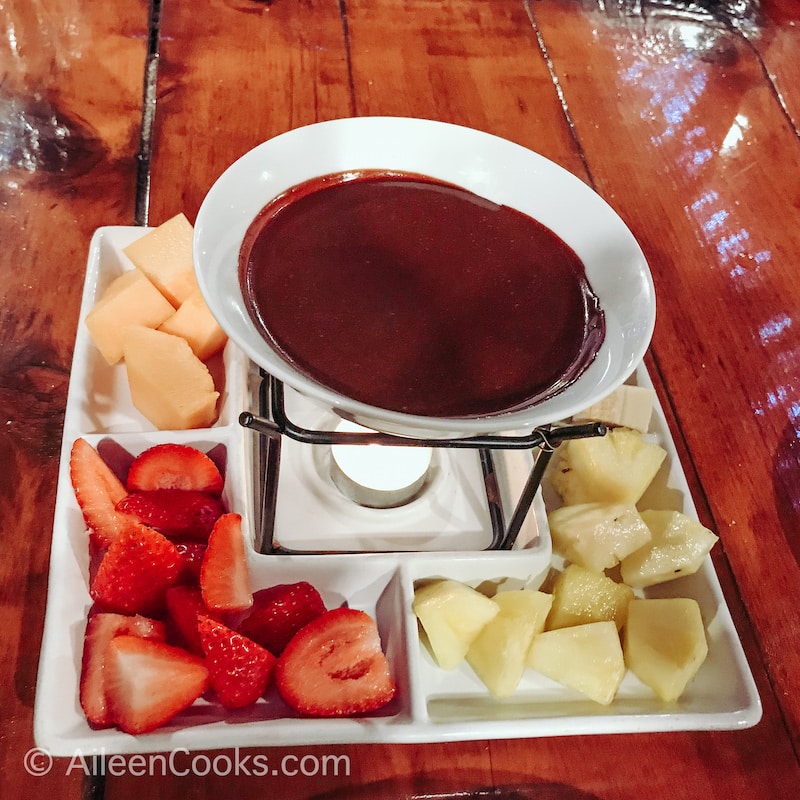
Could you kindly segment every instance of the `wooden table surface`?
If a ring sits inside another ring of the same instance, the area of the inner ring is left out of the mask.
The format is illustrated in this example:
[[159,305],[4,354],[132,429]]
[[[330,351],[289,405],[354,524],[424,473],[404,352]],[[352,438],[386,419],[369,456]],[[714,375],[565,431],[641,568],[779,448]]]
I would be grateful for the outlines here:
[[[512,785],[518,798],[789,798],[800,792],[800,144],[800,6],[790,0],[668,0],[273,0],[152,1],[14,0],[0,4],[0,200],[0,400],[6,419],[0,431],[0,522],[6,556],[0,565],[2,652],[0,695],[0,796],[35,798],[233,797],[338,798],[493,797]],[[100,225],[158,224],[182,209],[192,221],[206,192],[226,166],[262,140],[307,123],[364,114],[426,117],[478,128],[528,146],[581,177],[612,205],[638,238],[651,266],[658,299],[657,327],[646,362],[665,408],[702,521],[720,534],[714,561],[762,698],[763,718],[755,727],[736,731],[594,736],[411,745],[264,748],[273,763],[284,755],[347,755],[349,774],[274,776],[87,776],[59,758],[45,776],[26,771],[45,604],[58,455],[89,238]]]

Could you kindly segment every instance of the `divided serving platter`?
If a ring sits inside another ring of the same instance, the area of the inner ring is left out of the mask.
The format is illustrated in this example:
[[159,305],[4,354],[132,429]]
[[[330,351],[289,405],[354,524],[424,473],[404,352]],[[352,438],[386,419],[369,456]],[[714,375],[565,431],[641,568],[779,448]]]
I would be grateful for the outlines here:
[[[519,548],[505,553],[453,547],[453,537],[445,537],[446,547],[429,541],[423,551],[393,553],[262,555],[254,549],[257,435],[238,424],[239,412],[254,409],[254,370],[248,358],[230,341],[212,373],[224,378],[219,421],[207,430],[156,431],[132,408],[123,366],[108,367],[90,340],[83,320],[109,282],[131,266],[121,249],[146,232],[147,228],[107,227],[98,229],[91,241],[65,419],[51,549],[47,607],[39,670],[34,723],[35,743],[55,756],[166,751],[365,742],[418,742],[679,730],[735,729],[756,725],[762,713],[759,697],[710,558],[697,574],[647,590],[648,596],[693,596],[700,605],[709,643],[709,657],[680,700],[667,706],[628,672],[612,705],[603,707],[529,669],[512,699],[494,700],[466,664],[452,673],[437,668],[419,639],[411,604],[415,581],[440,576],[477,584],[507,580],[537,588],[553,563],[545,509],[553,504],[546,483],[538,497]],[[255,706],[233,713],[202,699],[164,728],[135,737],[114,729],[91,730],[79,705],[79,680],[84,631],[91,602],[88,589],[89,560],[85,525],[69,479],[69,455],[73,441],[80,435],[105,454],[121,448],[132,457],[157,442],[177,442],[193,445],[217,458],[225,469],[224,503],[241,515],[249,546],[249,566],[253,589],[305,579],[317,587],[329,608],[344,604],[363,610],[375,618],[398,690],[394,701],[378,712],[363,717],[336,719],[306,719],[292,712],[271,689]],[[666,449],[669,455],[646,499],[650,507],[669,507],[697,516],[663,413],[656,400],[649,435]],[[645,367],[640,365],[629,382],[650,385]]]

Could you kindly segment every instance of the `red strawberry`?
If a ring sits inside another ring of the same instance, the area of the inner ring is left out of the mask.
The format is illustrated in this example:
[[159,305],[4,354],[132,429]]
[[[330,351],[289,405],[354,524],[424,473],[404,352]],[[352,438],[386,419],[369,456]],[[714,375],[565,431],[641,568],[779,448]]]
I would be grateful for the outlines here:
[[227,709],[242,708],[255,702],[263,695],[272,677],[277,659],[264,648],[221,623],[206,616],[200,616],[198,626],[200,638],[210,676],[211,684],[220,703]]
[[133,734],[148,732],[166,723],[177,714],[191,705],[207,690],[209,682],[208,671],[202,659],[183,650],[163,643],[122,634],[112,639],[106,650],[105,681],[106,694],[112,719],[123,731]]
[[141,491],[124,496],[116,505],[116,511],[133,516],[140,522],[156,529],[168,536],[206,541],[214,523],[224,511],[220,498],[207,492],[176,489],[158,489]]
[[201,567],[203,558],[206,550],[206,544],[201,542],[191,541],[187,542],[183,541],[175,541],[174,543],[184,561],[181,576],[181,582],[192,585],[199,585]]
[[364,612],[349,608],[338,608],[324,613],[303,627],[289,643],[278,660],[275,676],[276,684],[280,694],[286,703],[301,714],[315,716],[334,717],[366,713],[385,706],[394,696],[396,688],[390,673],[388,662],[381,648],[381,642],[375,621]]
[[77,438],[73,444],[70,457],[70,473],[72,485],[87,526],[91,531],[99,546],[106,547],[124,530],[129,527],[134,518],[115,510],[115,505],[127,495],[125,487],[93,447],[84,438]]
[[166,590],[180,579],[184,562],[175,545],[155,530],[141,525],[137,525],[120,534],[111,544],[99,566],[90,587],[90,595],[102,609],[122,613],[141,613],[147,615],[157,615],[163,608]]
[[183,585],[178,585],[168,589],[166,593],[166,605],[168,620],[177,638],[177,644],[184,647],[192,652],[202,655],[203,651],[198,630],[198,615],[209,615],[209,611],[203,601],[199,587]]
[[251,607],[253,601],[248,572],[247,561],[241,526],[242,517],[238,514],[228,513],[218,519],[209,537],[208,543],[201,567],[200,585],[204,602],[210,610],[222,612],[241,612]]
[[106,700],[105,683],[104,677],[106,649],[113,638],[123,634],[162,641],[165,639],[165,626],[161,623],[138,615],[133,617],[110,613],[95,613],[89,617],[85,633],[80,681],[80,702],[90,726],[95,729],[109,727],[113,724]]
[[308,582],[303,581],[291,584],[280,584],[254,593],[252,610],[238,627],[239,631],[264,647],[275,655],[279,655],[297,631],[313,619],[325,612],[326,608],[318,591]]
[[127,478],[127,488],[129,492],[135,492],[160,489],[177,489],[201,491],[219,495],[223,488],[223,478],[216,465],[205,453],[191,446],[172,443],[154,445],[143,452],[132,461]]

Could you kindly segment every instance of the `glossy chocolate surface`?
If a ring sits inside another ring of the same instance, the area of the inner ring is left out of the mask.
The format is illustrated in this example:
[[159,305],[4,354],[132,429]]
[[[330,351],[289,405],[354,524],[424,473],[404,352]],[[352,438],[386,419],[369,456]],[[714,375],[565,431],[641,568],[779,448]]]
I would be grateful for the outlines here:
[[522,212],[487,201],[461,188],[412,174],[365,173],[326,176],[297,186],[268,205],[250,227],[240,254],[240,278],[248,312],[269,344],[299,371],[345,396],[377,407],[421,416],[474,417],[516,409],[545,398],[577,378],[593,359],[604,337],[604,317],[577,255],[555,234]]

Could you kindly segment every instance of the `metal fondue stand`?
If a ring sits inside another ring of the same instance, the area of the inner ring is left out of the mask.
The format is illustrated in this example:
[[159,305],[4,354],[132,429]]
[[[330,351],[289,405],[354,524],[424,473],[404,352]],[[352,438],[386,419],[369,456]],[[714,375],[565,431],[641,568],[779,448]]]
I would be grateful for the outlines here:
[[[282,438],[286,436],[298,442],[313,445],[380,445],[414,447],[474,449],[478,451],[491,527],[491,541],[485,549],[499,551],[512,549],[539,487],[545,470],[556,448],[567,439],[603,436],[607,427],[601,423],[571,425],[561,424],[539,427],[524,435],[486,435],[455,439],[415,438],[377,432],[356,433],[309,429],[295,424],[286,415],[283,382],[261,369],[258,395],[259,415],[243,411],[239,418],[240,425],[259,433],[259,482],[262,487],[256,545],[260,553],[283,554],[303,554],[325,552],[287,549],[274,540],[274,527]],[[534,450],[538,451],[526,483],[507,524],[501,503],[492,453],[496,450]]]

